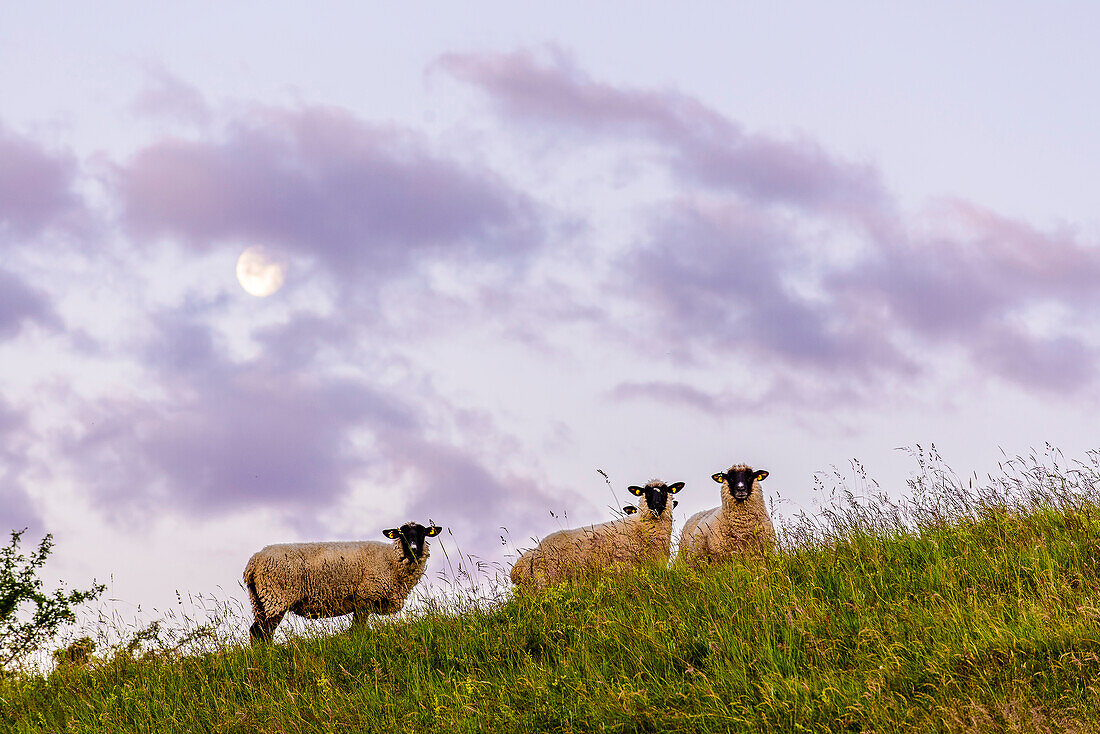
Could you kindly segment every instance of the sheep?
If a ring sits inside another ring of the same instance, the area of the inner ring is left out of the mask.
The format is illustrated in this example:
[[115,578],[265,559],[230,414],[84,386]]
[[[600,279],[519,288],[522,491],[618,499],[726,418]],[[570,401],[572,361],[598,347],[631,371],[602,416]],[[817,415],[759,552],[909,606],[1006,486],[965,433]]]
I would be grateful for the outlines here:
[[354,625],[365,623],[367,613],[394,614],[401,609],[406,598],[423,575],[430,553],[425,538],[437,536],[443,528],[432,524],[428,527],[409,521],[399,528],[386,529],[382,534],[393,543],[376,541],[314,542],[269,545],[253,555],[245,566],[244,577],[255,619],[250,631],[251,641],[270,641],[277,626],[288,611],[310,619],[333,617],[352,613]]
[[588,572],[615,564],[636,565],[646,561],[661,561],[667,563],[671,548],[672,508],[668,506],[668,495],[678,493],[685,486],[682,481],[667,486],[663,481],[655,479],[643,486],[629,486],[628,491],[642,499],[643,510],[628,505],[624,510],[629,516],[596,525],[559,531],[547,536],[538,546],[525,552],[517,559],[511,571],[512,582],[517,586],[539,588],[568,579],[580,577]]
[[678,555],[689,565],[697,565],[702,562],[726,560],[746,551],[759,552],[774,545],[776,536],[774,528],[770,520],[759,485],[770,473],[764,470],[754,470],[745,464],[735,464],[726,471],[714,474],[711,479],[723,485],[720,506],[697,513],[688,520],[681,534]]

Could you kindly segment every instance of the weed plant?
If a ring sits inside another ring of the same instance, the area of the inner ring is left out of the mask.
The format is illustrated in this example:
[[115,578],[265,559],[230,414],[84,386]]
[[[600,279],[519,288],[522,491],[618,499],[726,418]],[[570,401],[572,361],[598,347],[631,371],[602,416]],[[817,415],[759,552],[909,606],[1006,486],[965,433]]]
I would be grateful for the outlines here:
[[665,732],[928,732],[1098,732],[1100,724],[1100,455],[1068,463],[1055,451],[1004,461],[1000,476],[963,481],[944,467],[934,451],[914,450],[919,469],[904,500],[890,498],[856,469],[855,489],[839,481],[822,511],[783,523],[781,548],[766,556],[691,571],[676,564],[594,576],[537,593],[463,594],[435,601],[397,622],[323,635],[293,634],[277,644],[248,647],[240,639],[192,640],[197,649],[147,638],[106,655],[61,662],[50,673],[27,673],[0,680],[0,730],[14,732]]

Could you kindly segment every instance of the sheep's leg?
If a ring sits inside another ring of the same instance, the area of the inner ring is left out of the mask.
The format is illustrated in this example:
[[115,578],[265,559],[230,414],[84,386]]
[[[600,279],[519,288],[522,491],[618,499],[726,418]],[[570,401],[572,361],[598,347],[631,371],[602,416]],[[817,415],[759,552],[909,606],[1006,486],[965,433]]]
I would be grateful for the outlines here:
[[352,627],[356,629],[364,629],[367,625],[369,611],[365,609],[357,609],[353,611]]
[[270,642],[275,629],[283,617],[285,612],[273,616],[269,616],[261,598],[257,591],[254,579],[250,577],[246,570],[247,588],[255,620],[249,631],[252,642]]
[[270,642],[273,637],[276,628],[285,614],[281,613],[271,617],[258,618],[250,628],[250,634],[252,642],[261,642],[266,643]]

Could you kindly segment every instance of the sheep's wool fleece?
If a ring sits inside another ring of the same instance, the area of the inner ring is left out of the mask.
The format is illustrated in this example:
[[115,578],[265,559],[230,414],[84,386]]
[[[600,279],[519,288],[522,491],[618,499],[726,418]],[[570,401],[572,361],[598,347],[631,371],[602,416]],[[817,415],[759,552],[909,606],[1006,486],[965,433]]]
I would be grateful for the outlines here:
[[272,617],[288,611],[310,618],[342,616],[357,610],[382,614],[392,614],[400,610],[407,596],[423,574],[429,553],[426,546],[419,564],[411,564],[404,560],[400,540],[391,544],[375,541],[349,541],[278,544],[268,546],[251,556],[244,573],[245,584],[255,590],[250,595],[257,618]]
[[[743,553],[748,550],[756,550],[773,545],[776,537],[765,503],[759,481],[754,481],[750,496],[744,502],[737,502],[732,496],[727,483],[722,483],[721,506],[694,514],[685,525],[680,541],[679,556],[690,563],[705,560],[724,560]],[[744,465],[733,465],[729,471],[751,468]]]
[[658,518],[643,501],[638,513],[601,524],[559,531],[546,536],[537,547],[522,554],[513,565],[511,579],[515,585],[532,585],[539,588],[616,564],[635,565],[650,561],[667,563],[671,549],[672,509],[670,505]]

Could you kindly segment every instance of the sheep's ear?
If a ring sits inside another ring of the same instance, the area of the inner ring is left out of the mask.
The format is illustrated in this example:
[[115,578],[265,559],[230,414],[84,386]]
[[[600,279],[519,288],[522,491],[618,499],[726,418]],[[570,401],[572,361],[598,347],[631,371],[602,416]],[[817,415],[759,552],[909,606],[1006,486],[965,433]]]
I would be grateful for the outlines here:
[[755,481],[762,481],[769,476],[769,472],[765,470],[760,470],[755,473],[754,478]]
[[667,486],[667,493],[674,494],[681,490],[686,484],[683,482],[678,482]]
[[675,508],[678,506],[678,500],[673,500],[672,503],[672,507]]
[[725,474],[721,472],[715,474],[711,475],[713,480],[718,483],[724,483],[725,479]]
[[388,538],[393,539],[397,539],[400,535],[399,529],[391,528],[383,531],[383,535]]
[[622,508],[624,512],[628,515],[634,514],[638,512],[638,510],[635,506],[631,505],[627,505]]
[[433,537],[437,535],[442,531],[441,527],[432,525],[426,532],[426,536]]
[[644,489],[641,487],[636,485],[632,485],[627,488],[630,493],[636,496],[642,496],[644,493]]

